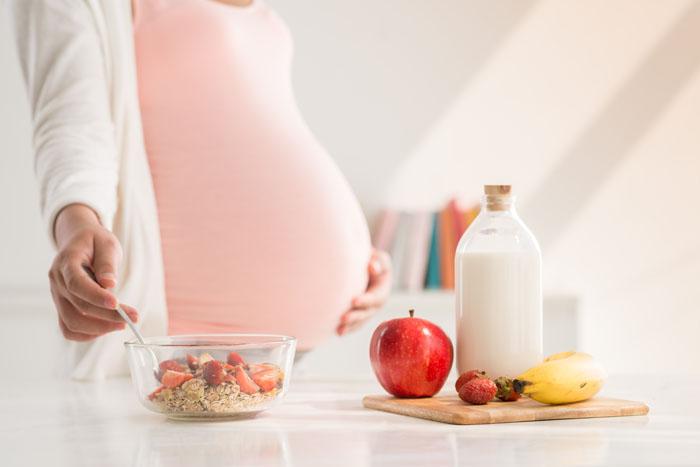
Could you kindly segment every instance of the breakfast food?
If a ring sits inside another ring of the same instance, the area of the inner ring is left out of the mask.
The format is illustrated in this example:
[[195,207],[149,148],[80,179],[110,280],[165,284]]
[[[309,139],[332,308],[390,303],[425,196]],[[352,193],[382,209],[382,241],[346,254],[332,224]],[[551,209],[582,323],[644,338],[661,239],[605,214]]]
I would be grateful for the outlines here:
[[259,407],[275,398],[282,388],[284,374],[278,366],[268,363],[248,365],[240,355],[232,352],[228,357],[226,362],[213,358],[210,354],[204,353],[197,357],[189,354],[181,359],[165,360],[159,364],[160,369],[158,376],[161,384],[147,398],[163,413],[177,413],[182,415],[208,413],[221,415],[256,411]]
[[589,399],[599,392],[605,381],[605,371],[589,354],[571,351],[555,354],[545,359],[542,363],[531,368],[516,378],[513,382],[514,389],[519,393],[527,395],[532,399],[545,404],[560,404],[578,402]]
[[414,317],[414,310],[410,309],[408,317],[394,319],[381,323],[373,333],[370,344],[370,360],[375,374],[379,382],[386,391],[397,397],[430,397],[437,393],[442,387],[449,374],[453,360],[453,343],[440,327],[429,321]]
[[464,401],[476,405],[482,405],[487,403],[493,399],[497,392],[496,384],[490,379],[481,377],[477,377],[470,380],[463,384],[459,391],[459,397]]
[[[489,379],[485,372],[481,370],[476,369],[470,370],[460,375],[455,384],[455,387],[461,399],[471,404],[482,405],[490,401],[495,397],[504,402],[511,402],[520,399],[520,394],[514,389],[513,380],[506,377],[499,377],[494,380]],[[472,383],[468,387],[467,383]]]
[[455,384],[455,388],[458,393],[462,385],[471,380],[478,377],[485,377],[486,373],[481,370],[470,370],[460,375]]
[[484,404],[496,397],[503,402],[517,401],[523,394],[536,401],[547,404],[563,404],[584,401],[596,395],[602,387],[605,379],[605,371],[591,356],[585,353],[571,351],[555,354],[545,359],[542,363],[531,368],[515,379],[502,376],[491,381],[482,370],[471,370],[462,374],[456,382],[455,387],[461,399],[472,404]]
[[179,386],[185,382],[193,378],[193,375],[189,373],[179,372],[180,371],[167,370],[161,378],[162,385],[167,388],[175,388]]
[[496,396],[499,400],[506,402],[510,402],[518,400],[520,398],[520,394],[514,389],[513,384],[513,380],[507,377],[499,377],[494,380],[498,390]]
[[206,362],[203,366],[202,374],[203,378],[208,384],[212,386],[216,386],[221,384],[230,376],[224,368],[224,364],[219,361],[215,360],[211,360]]
[[542,315],[541,252],[536,239],[515,211],[516,200],[511,185],[485,185],[482,205],[477,218],[472,221],[460,240],[454,253],[455,274],[456,348],[457,369],[461,373],[476,367],[482,367],[494,376],[513,376],[542,360]]

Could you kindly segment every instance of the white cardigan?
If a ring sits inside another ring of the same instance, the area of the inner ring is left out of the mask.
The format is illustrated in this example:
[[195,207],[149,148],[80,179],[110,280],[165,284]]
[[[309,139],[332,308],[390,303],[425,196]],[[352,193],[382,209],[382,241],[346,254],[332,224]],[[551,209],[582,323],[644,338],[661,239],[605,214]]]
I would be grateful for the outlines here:
[[[144,335],[164,335],[168,328],[157,212],[150,173],[143,143],[137,91],[130,0],[9,0],[10,16],[30,102],[34,134],[35,168],[40,187],[41,208],[51,239],[55,215],[70,203],[82,203],[94,209],[104,226],[112,230],[122,244],[124,255],[120,268],[116,293],[120,301],[136,307],[140,313],[140,326]],[[132,339],[129,330],[105,335],[89,343],[66,342],[66,352],[58,357],[67,362],[67,373],[78,379],[99,379],[128,373],[123,342]]]

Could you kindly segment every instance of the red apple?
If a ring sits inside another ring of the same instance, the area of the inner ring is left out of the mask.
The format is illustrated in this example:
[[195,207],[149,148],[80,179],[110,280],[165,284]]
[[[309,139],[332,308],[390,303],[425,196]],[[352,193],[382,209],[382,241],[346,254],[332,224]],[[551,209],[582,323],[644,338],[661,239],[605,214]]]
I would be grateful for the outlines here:
[[426,320],[413,317],[414,310],[409,310],[409,318],[400,318],[386,321],[379,325],[373,334],[370,345],[370,359],[375,374],[384,390],[397,397],[431,397],[441,389],[447,378],[453,362],[453,343],[440,327]]

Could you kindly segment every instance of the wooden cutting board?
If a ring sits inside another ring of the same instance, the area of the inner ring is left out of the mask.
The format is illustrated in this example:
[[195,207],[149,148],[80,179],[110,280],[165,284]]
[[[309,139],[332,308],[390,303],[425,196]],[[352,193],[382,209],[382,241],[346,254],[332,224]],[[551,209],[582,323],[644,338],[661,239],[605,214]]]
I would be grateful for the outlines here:
[[414,417],[446,423],[463,425],[503,423],[546,420],[646,415],[649,410],[648,406],[640,402],[607,398],[596,398],[577,403],[560,405],[545,405],[525,397],[515,402],[491,402],[484,406],[469,405],[460,400],[457,395],[415,399],[398,399],[390,396],[370,395],[363,398],[363,405],[368,408]]

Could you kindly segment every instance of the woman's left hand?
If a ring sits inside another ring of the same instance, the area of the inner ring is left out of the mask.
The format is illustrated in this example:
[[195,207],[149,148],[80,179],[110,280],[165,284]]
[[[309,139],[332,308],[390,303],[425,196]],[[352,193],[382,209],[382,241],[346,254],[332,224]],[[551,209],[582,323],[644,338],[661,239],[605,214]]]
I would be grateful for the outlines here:
[[389,255],[383,251],[373,249],[368,267],[369,277],[367,290],[362,294],[353,299],[351,309],[347,311],[341,316],[339,324],[336,329],[337,335],[343,335],[358,328],[384,305],[390,293],[392,273],[391,268],[391,261]]

